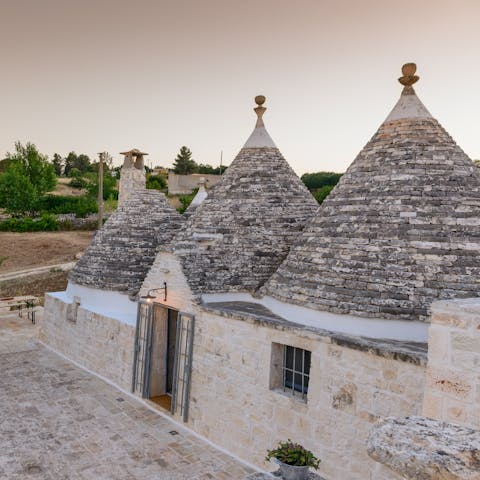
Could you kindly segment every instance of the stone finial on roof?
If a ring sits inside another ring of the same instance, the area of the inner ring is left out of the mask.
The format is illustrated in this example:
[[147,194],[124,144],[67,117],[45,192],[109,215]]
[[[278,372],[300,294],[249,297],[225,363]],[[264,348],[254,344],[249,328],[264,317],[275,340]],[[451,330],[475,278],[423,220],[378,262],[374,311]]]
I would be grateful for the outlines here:
[[262,105],[266,102],[266,97],[262,95],[259,95],[255,97],[255,102],[257,103],[257,107],[253,109],[256,113],[258,118],[257,117],[256,127],[262,127],[264,126],[263,119],[263,115],[266,110],[266,108]]
[[415,63],[407,63],[402,66],[402,72],[403,76],[398,79],[401,84],[405,86],[411,86],[418,81],[420,77],[414,74],[416,73],[416,68],[417,68]]
[[416,63],[407,63],[402,66],[402,76],[397,80],[404,86],[399,100],[385,121],[387,122],[407,118],[432,118],[430,113],[417,96],[413,87],[420,77],[416,75]]
[[254,110],[257,115],[257,121],[254,130],[245,144],[243,148],[277,148],[275,144],[268,133],[265,127],[263,120],[263,115],[267,109],[262,105],[266,102],[266,97],[262,95],[255,96],[255,101],[257,105]]

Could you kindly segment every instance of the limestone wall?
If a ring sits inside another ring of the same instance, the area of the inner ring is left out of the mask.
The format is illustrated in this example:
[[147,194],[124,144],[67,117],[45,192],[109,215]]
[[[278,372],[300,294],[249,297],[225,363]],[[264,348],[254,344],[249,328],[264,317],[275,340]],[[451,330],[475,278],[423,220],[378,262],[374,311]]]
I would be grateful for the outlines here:
[[[354,350],[329,343],[328,337],[321,340],[306,333],[278,330],[204,312],[197,315],[189,422],[194,430],[241,457],[265,468],[264,453],[280,440],[290,438],[303,444],[322,458],[321,475],[330,480],[398,479],[367,456],[366,439],[372,423],[379,417],[394,415],[412,415],[421,412],[424,382],[424,367],[387,358],[382,358],[366,352]],[[311,376],[307,402],[270,387],[274,373],[271,368],[272,348],[273,343],[291,345],[312,351]]]
[[72,310],[72,305],[47,294],[45,300],[44,318],[39,322],[39,336],[40,340],[79,364],[105,377],[126,390],[130,390],[131,386],[135,327],[96,313],[91,312],[79,306],[75,314]]
[[[367,456],[366,439],[372,425],[378,418],[391,415],[413,415],[421,413],[424,385],[425,366],[388,358],[334,344],[328,336],[321,337],[300,328],[295,330],[274,328],[239,319],[220,316],[197,305],[183,274],[177,256],[162,252],[158,256],[142,287],[142,292],[160,286],[166,281],[168,286],[167,302],[163,302],[163,292],[158,293],[157,301],[173,308],[196,314],[190,408],[188,426],[217,444],[246,460],[267,469],[272,467],[264,462],[265,452],[280,440],[289,438],[302,443],[322,458],[321,473],[327,480],[395,480],[401,478]],[[306,349],[312,352],[311,380],[307,403],[281,391],[271,389],[276,373],[270,369],[276,352],[274,344],[285,344]]]
[[169,171],[168,178],[168,193],[174,195],[181,195],[190,194],[194,189],[198,188],[200,179],[205,177],[207,188],[210,188],[219,182],[222,177],[221,175],[211,174],[202,174],[180,175]]
[[480,299],[462,299],[436,302],[432,306],[432,314],[429,332],[429,341],[427,379],[423,410],[423,414],[427,417],[470,427],[480,429],[480,375],[479,371],[480,363]]

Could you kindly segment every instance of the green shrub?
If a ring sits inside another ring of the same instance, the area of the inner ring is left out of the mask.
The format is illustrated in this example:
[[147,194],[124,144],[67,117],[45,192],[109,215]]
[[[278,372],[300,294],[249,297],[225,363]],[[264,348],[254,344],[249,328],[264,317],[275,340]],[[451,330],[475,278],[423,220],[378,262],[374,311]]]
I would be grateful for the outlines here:
[[80,224],[76,225],[70,220],[63,220],[58,223],[60,231],[92,231],[97,230],[98,226],[98,221],[94,219],[95,220],[89,220],[85,221]]
[[151,189],[162,190],[166,188],[167,184],[166,178],[160,175],[153,175],[149,174],[147,177],[146,183],[146,187],[147,189]]
[[198,191],[197,187],[191,194],[185,195],[179,197],[179,201],[181,202],[182,206],[177,209],[178,212],[183,214],[193,200]]
[[88,184],[88,183],[83,177],[79,176],[75,176],[69,181],[68,185],[73,188],[86,188]]
[[0,222],[0,231],[24,232],[45,231],[55,231],[59,229],[58,221],[55,216],[48,214],[44,214],[38,219],[34,219],[30,217],[11,218]]
[[77,217],[82,218],[92,213],[96,213],[98,210],[96,200],[88,196],[71,197],[67,196],[47,195],[38,200],[38,210],[44,213],[63,214],[74,213]]
[[328,185],[326,185],[317,190],[313,191],[313,195],[319,204],[321,204],[330,193],[333,190],[334,186]]
[[279,442],[277,448],[267,452],[266,460],[268,461],[272,458],[274,458],[285,464],[296,466],[307,466],[315,469],[319,469],[320,460],[310,451],[299,444],[293,443],[289,438],[287,442]]
[[[103,199],[106,200],[110,198],[118,199],[117,179],[106,173],[103,177]],[[88,180],[87,190],[89,195],[93,198],[98,198],[98,179],[97,175],[88,173],[83,176]]]
[[301,179],[306,186],[310,191],[319,189],[325,186],[335,186],[338,182],[343,174],[339,173],[329,172],[317,172],[315,173],[306,173],[301,176]]

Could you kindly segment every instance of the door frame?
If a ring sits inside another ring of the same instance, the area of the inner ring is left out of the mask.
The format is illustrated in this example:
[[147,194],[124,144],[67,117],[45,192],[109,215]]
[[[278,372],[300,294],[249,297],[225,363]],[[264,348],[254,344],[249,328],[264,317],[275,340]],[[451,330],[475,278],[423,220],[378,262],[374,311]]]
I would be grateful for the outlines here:
[[[171,400],[171,413],[175,414],[178,410],[184,422],[188,422],[189,400],[190,394],[193,353],[193,342],[195,327],[195,315],[181,311],[159,302],[140,301],[138,305],[134,347],[131,393],[141,393],[142,398],[150,398],[150,376],[152,352],[153,332],[156,317],[155,311],[160,308],[168,311],[171,310],[177,312],[176,329]],[[166,385],[168,373],[168,342],[165,362],[166,376]],[[139,372],[139,353],[143,347],[141,371]],[[139,373],[143,379],[139,385]],[[143,331],[144,336],[140,337]]]

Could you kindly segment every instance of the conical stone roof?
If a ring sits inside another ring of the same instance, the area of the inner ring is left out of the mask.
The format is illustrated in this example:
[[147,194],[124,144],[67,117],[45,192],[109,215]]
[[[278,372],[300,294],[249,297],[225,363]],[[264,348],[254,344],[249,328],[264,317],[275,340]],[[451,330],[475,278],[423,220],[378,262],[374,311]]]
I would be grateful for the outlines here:
[[442,127],[430,114],[415,94],[412,85],[417,79],[414,64],[406,64],[400,82],[405,86],[399,101],[386,120],[360,153],[332,192],[323,203],[313,221],[307,226],[285,261],[265,286],[263,292],[278,299],[316,309],[381,318],[426,320],[429,306],[433,300],[457,297],[472,297],[480,295],[480,175],[473,163]]
[[284,259],[290,246],[303,228],[307,220],[312,217],[318,206],[315,200],[286,161],[268,134],[262,121],[264,97],[259,96],[255,99],[258,105],[255,109],[258,116],[256,127],[245,145],[207,197],[195,210],[176,240],[175,251],[181,258],[184,272],[194,293],[245,291],[253,292],[268,279]]
[[143,281],[154,261],[156,254],[161,246],[169,245],[174,236],[183,223],[183,219],[167,201],[164,194],[154,190],[136,190],[124,201],[105,223],[102,229],[95,235],[85,253],[79,260],[69,275],[69,281],[81,285],[93,288],[118,292],[134,295],[138,293]]

